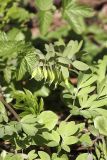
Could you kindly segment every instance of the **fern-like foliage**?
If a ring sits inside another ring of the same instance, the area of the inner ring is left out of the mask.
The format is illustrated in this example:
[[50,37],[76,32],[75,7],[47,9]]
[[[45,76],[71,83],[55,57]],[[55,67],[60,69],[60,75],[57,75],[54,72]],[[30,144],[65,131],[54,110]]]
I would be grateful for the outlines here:
[[63,13],[64,17],[68,20],[74,30],[79,34],[81,34],[83,32],[83,28],[82,26],[83,22],[81,21],[83,21],[82,17],[89,17],[93,15],[92,9],[86,6],[78,4],[75,0],[63,0]]
[[[17,71],[16,75],[17,79],[17,80],[21,80],[27,71],[31,76],[33,78],[35,78],[35,80],[40,81],[43,79],[46,81],[48,81],[50,84],[54,82],[55,84],[60,83],[63,79],[64,81],[69,78],[70,67],[76,68],[78,70],[84,71],[89,69],[88,65],[87,65],[84,63],[75,59],[76,58],[76,54],[79,53],[80,50],[82,45],[82,40],[79,44],[77,41],[70,41],[66,46],[64,43],[45,45],[46,55],[44,55],[41,51],[34,48],[31,44],[23,42],[24,41],[13,41],[15,42],[10,41],[7,39],[5,34],[1,35],[1,36],[3,40],[1,41],[1,45],[4,45],[1,48],[1,57],[6,58],[13,58],[17,57],[16,67]],[[63,46],[63,49],[61,49],[61,46]],[[9,46],[9,47],[6,46],[9,44]],[[12,45],[10,45],[11,44],[12,42]]]

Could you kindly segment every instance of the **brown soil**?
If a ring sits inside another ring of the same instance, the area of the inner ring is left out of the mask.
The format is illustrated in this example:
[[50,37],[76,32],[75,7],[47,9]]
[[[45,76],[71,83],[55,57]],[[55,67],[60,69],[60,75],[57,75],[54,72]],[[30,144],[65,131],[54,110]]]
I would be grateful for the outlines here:
[[104,4],[102,3],[107,3],[107,0],[77,0],[81,3],[85,3],[83,4],[89,5],[93,7],[94,7]]

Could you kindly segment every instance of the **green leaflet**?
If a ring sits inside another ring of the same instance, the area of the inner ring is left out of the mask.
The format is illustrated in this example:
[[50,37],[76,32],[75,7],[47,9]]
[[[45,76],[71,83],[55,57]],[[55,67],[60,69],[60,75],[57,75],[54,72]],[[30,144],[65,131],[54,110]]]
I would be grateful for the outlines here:
[[89,133],[85,133],[87,134],[83,134],[80,138],[80,142],[84,145],[82,146],[92,146],[93,144],[91,139]]
[[[79,99],[79,102],[80,102],[82,108],[88,108],[91,107],[91,106],[95,100],[96,100],[97,96],[96,94],[93,94],[92,96],[89,97],[89,98],[86,96],[86,98],[83,99]],[[83,94],[82,96],[84,96]],[[87,98],[88,98],[88,99]]]
[[78,126],[74,124],[76,123],[72,121],[73,122],[68,122],[62,121],[60,124],[58,129],[57,130],[59,134],[60,134],[62,138],[62,142],[61,145],[62,149],[66,151],[66,152],[70,152],[70,147],[68,146],[74,144],[78,142],[78,138],[75,136],[74,135],[78,130]]
[[28,158],[29,160],[33,160],[33,159],[37,158],[38,155],[35,153],[35,150],[31,150],[28,154]]
[[23,160],[23,157],[19,154],[13,155],[12,153],[8,153],[5,157],[5,159],[3,158],[5,160],[15,160],[13,159],[19,160]]
[[68,18],[68,20],[75,31],[79,34],[82,34],[80,33],[84,32],[82,24],[83,24],[82,19],[84,17],[88,17],[93,16],[93,14],[92,9],[86,6],[80,5],[77,4],[76,1],[71,1],[69,0],[65,1],[67,0],[63,0],[63,15],[64,15],[67,20]]
[[92,84],[97,80],[97,76],[92,74],[86,74],[80,73],[80,74],[78,78],[78,88],[81,88],[86,87]]
[[48,141],[47,146],[52,147],[59,146],[60,140],[60,136],[58,132],[53,130],[51,133],[45,132],[43,132],[43,138],[44,138]]
[[35,126],[36,124],[36,120],[35,116],[31,115],[26,115],[28,116],[25,116],[22,118],[20,123],[21,123],[22,128],[25,133],[31,136],[35,136],[35,134],[36,134],[38,130]]
[[36,6],[37,6],[39,10],[38,14],[38,18],[40,29],[41,34],[44,35],[48,32],[50,25],[52,21],[52,14],[51,10],[53,6],[53,1],[51,0],[46,0],[48,1],[42,0],[35,0]]
[[43,126],[44,124],[44,128],[48,128],[46,129],[51,130],[54,128],[58,121],[58,117],[54,112],[50,111],[43,111],[38,117],[38,123],[42,124]]
[[4,19],[7,20],[10,18],[11,19],[18,20],[20,22],[27,21],[30,17],[30,15],[28,11],[20,7],[18,7],[14,4],[8,11]]
[[0,56],[1,56],[5,59],[6,58],[10,58],[11,57],[12,58],[17,56],[17,54],[21,48],[21,46],[22,42],[12,41],[0,41]]
[[99,133],[103,135],[107,136],[107,127],[106,129],[107,123],[107,118],[103,116],[99,116],[95,118],[94,123],[95,128],[98,129]]
[[69,78],[69,72],[67,67],[61,66],[61,69],[64,80]]
[[32,77],[30,78],[33,78],[38,81],[41,81],[43,78],[43,73],[41,67],[38,67],[34,68],[34,69],[32,73]]
[[89,69],[89,66],[86,64],[80,61],[76,61],[78,60],[75,61],[71,64],[77,69],[81,71],[85,71]]
[[75,136],[71,136],[67,137],[64,137],[63,141],[62,142],[63,145],[70,145],[74,144],[78,142],[78,138]]
[[97,108],[100,107],[107,105],[107,98],[103,98],[105,99],[98,100],[93,102],[93,103],[91,107],[91,109]]
[[49,11],[40,11],[38,16],[39,20],[39,22],[41,34],[45,35],[48,31],[49,29],[49,27],[52,21],[52,13]]
[[84,154],[80,154],[76,159],[77,160],[86,160],[88,157],[88,153],[82,153]]
[[13,40],[20,41],[24,41],[25,40],[25,36],[23,32],[21,31],[19,30],[21,29],[14,28],[8,32],[7,36],[10,41],[15,41]]
[[105,109],[101,108],[94,108],[93,110],[99,113],[99,115],[101,115],[105,117],[107,117],[107,108],[105,106]]
[[12,75],[10,74],[12,73],[11,68],[7,67],[4,69],[4,78],[7,83],[9,83],[11,80]]
[[106,61],[107,63],[107,56],[104,56],[102,60],[99,61],[98,66],[98,72],[97,70],[98,78],[98,82],[100,82],[105,79],[106,73],[107,65]]
[[84,28],[82,27],[83,23],[82,20],[83,22],[82,17],[78,17],[80,16],[76,17],[78,16],[74,14],[71,15],[71,14],[67,12],[66,14],[65,14],[68,19],[68,21],[71,25],[73,30],[79,34],[82,34],[84,32]]
[[67,137],[76,133],[78,129],[78,128],[75,124],[75,122],[66,122],[62,121],[59,126],[58,130],[59,134],[63,137]]
[[80,48],[81,49],[83,42],[84,41],[80,41],[78,44],[78,41],[75,41],[71,40],[68,44],[66,48],[64,50],[63,55],[64,57],[68,57],[69,59],[73,58],[74,55],[78,52],[79,52]]
[[96,87],[94,86],[90,87],[90,86],[83,88],[78,92],[78,96],[81,96],[85,94],[88,94],[94,91]]
[[22,113],[20,114],[22,117],[29,114],[37,115],[43,110],[44,104],[42,97],[38,103],[38,101],[37,97],[32,94],[29,90],[25,89],[24,88],[24,92],[22,91],[18,91],[18,90],[13,92],[13,97],[16,101],[15,105],[14,103],[14,108],[19,109],[17,110],[22,110]]
[[58,60],[58,62],[64,64],[69,64],[67,65],[71,64],[71,60],[67,58],[63,57],[59,57]]
[[41,159],[42,160],[50,160],[50,157],[46,152],[40,151],[38,153]]
[[35,0],[35,2],[38,8],[42,11],[50,10],[51,9],[53,5],[53,1],[51,0],[45,0],[47,1],[43,0]]
[[2,121],[8,122],[8,118],[7,115],[6,110],[2,102],[0,100],[0,122],[4,122]]
[[8,41],[8,40],[7,36],[5,32],[1,32],[0,30],[0,41],[5,41],[3,42],[7,41]]
[[[17,131],[21,130],[21,128],[20,124],[19,124],[16,122],[11,122],[9,123],[5,124],[7,125],[0,125],[0,132],[1,130],[0,138],[4,138],[2,137],[9,135],[7,136],[11,136],[15,133],[17,133]],[[19,125],[19,129],[18,127]]]
[[75,13],[77,15],[88,17],[92,16],[93,15],[92,10],[93,9],[89,7],[84,5],[79,5],[75,2],[77,1],[71,0],[73,1],[67,0],[68,1],[64,0],[63,1],[63,6],[65,10],[67,9],[69,13],[73,13],[71,14]]
[[27,46],[22,46],[24,47],[20,54],[19,55],[18,64],[17,79],[17,80],[21,80],[27,71],[28,72],[31,74],[33,70],[35,63],[36,65],[37,56],[34,49],[32,47],[31,49],[29,45]]
[[98,97],[101,97],[106,96],[107,90],[107,81],[105,77],[101,82],[97,84],[97,89]]

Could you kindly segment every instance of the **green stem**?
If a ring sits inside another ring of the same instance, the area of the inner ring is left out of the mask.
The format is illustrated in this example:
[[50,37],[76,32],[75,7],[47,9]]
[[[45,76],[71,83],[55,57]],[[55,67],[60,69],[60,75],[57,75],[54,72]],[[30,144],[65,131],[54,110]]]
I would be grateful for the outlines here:
[[[65,120],[66,123],[72,116],[72,114],[70,114]],[[75,94],[75,98],[73,101],[73,107],[75,105],[75,101],[76,99],[77,93]]]
[[57,154],[58,156],[61,151],[61,146],[58,147],[58,148]]

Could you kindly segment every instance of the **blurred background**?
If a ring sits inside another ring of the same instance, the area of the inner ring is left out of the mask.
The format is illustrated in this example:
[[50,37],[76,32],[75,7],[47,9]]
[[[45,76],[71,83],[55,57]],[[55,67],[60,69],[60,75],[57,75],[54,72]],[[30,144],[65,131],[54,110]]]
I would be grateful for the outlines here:
[[[76,15],[74,19],[75,23],[74,27],[70,22],[69,24],[69,20],[66,20],[66,17],[63,17],[62,10],[62,1],[60,0],[54,0],[54,5],[49,11],[43,19],[39,17],[41,17],[42,13],[39,13],[39,10],[35,0],[3,0],[5,1],[0,0],[0,30],[3,31],[7,32],[9,37],[11,40],[15,38],[19,40],[21,40],[32,41],[33,45],[38,48],[42,50],[41,45],[45,43],[54,42],[60,39],[62,39],[66,42],[67,42],[72,39],[81,41],[79,40],[83,39],[84,43],[83,48],[89,53],[87,54],[82,54],[81,59],[85,62],[89,63],[90,64],[97,60],[98,58],[102,58],[107,52],[107,0],[77,0],[78,5],[79,4],[84,4],[90,6],[94,11],[94,13],[92,17],[88,18],[84,18],[85,15],[81,16]],[[79,28],[76,26],[79,21]],[[44,21],[48,19],[48,21]],[[48,18],[45,17],[47,16]]]

